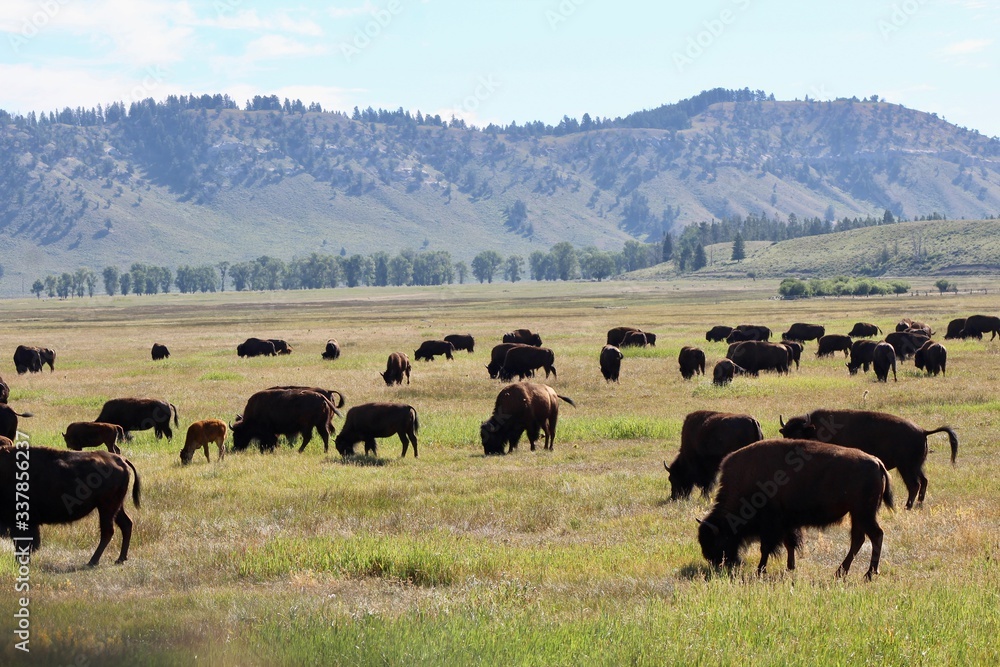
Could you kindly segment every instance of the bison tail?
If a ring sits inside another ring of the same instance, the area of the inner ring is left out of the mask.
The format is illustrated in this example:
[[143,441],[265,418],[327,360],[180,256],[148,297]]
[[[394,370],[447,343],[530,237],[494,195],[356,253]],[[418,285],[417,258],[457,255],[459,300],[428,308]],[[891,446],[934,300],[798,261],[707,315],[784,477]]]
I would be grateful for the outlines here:
[[[175,427],[179,427],[179,421],[177,409],[175,405],[171,403],[168,403],[173,412],[174,418]],[[168,419],[169,421],[169,414]]]
[[342,393],[336,390],[331,390],[331,394],[336,394],[338,401],[335,405],[335,407],[339,408],[343,407],[345,403],[345,399]]
[[30,418],[34,416],[33,412],[27,411],[29,412],[21,413],[17,413],[15,412],[13,413],[19,417],[25,417]]
[[138,509],[140,507],[141,487],[140,477],[135,467],[129,459],[122,457],[125,462],[132,470],[135,478],[133,486],[133,491],[132,495],[134,504]]
[[413,417],[413,429],[414,433],[419,433],[419,420],[418,415],[416,410],[411,405],[410,410]]
[[891,487],[889,474],[884,465],[882,467],[882,473],[884,484],[884,488],[882,496],[882,503],[889,509],[894,509],[894,501]]
[[116,424],[115,427],[116,431],[116,435],[115,442],[121,442],[125,441],[125,434],[124,430],[122,426]]
[[956,461],[958,448],[958,440],[957,435],[951,427],[943,426],[936,429],[928,431],[925,431],[925,436],[941,432],[944,432],[948,434],[951,450],[951,461],[954,465]]
[[557,397],[567,403],[574,407],[576,407],[575,403],[571,398],[560,395],[557,394]]

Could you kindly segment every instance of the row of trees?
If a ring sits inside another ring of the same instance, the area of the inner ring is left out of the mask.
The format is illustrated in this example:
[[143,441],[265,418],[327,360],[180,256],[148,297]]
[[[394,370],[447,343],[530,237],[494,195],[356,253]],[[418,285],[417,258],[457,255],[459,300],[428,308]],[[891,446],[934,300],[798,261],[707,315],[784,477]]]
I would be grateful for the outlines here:
[[807,281],[796,278],[786,278],[779,285],[779,295],[786,298],[798,298],[828,296],[860,296],[894,294],[904,294],[910,290],[910,285],[902,280],[879,281],[866,278],[849,278],[845,276],[840,276],[830,279],[813,278]]

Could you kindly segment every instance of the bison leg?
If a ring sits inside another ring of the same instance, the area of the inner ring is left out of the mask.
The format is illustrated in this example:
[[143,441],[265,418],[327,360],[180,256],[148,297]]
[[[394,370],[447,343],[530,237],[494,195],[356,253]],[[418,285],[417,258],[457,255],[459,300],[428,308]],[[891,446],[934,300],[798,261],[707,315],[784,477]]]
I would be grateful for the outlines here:
[[[914,503],[922,487],[920,479],[923,475],[919,470],[916,472],[908,468],[900,467],[899,471],[908,491],[908,496],[905,509],[912,509]],[[924,490],[927,488],[924,484]]]
[[871,580],[873,576],[879,574],[879,565],[884,532],[878,524],[873,519],[872,524],[866,532],[872,544],[872,555],[869,568],[865,576],[866,580]]
[[918,469],[917,474],[919,485],[919,489],[917,501],[919,504],[923,504],[927,489],[928,484],[928,480],[924,474],[922,469]]
[[[372,455],[377,456],[377,443],[374,437],[369,437],[364,440],[365,452],[366,457],[370,451]],[[405,453],[405,447],[404,449],[404,455]]]
[[132,532],[133,522],[126,512],[123,505],[115,517],[115,522],[119,527],[122,533],[122,547],[119,557],[116,561],[116,564],[120,564],[127,560],[127,556]]
[[407,435],[404,430],[400,430],[397,434],[402,444],[402,449],[401,458],[404,458],[408,449],[409,445],[409,440],[407,439]]
[[114,518],[106,507],[99,507],[100,541],[98,546],[88,564],[91,567],[97,566],[114,533]]
[[836,576],[839,578],[847,575],[855,556],[863,545],[865,537],[865,530],[859,519],[852,514],[851,519],[851,542],[849,551],[845,559],[837,571]]
[[221,462],[224,458],[226,450],[224,439],[217,440],[218,448],[218,460]]
[[206,457],[206,461],[210,463],[209,446],[209,441],[205,441],[202,447],[204,453]]

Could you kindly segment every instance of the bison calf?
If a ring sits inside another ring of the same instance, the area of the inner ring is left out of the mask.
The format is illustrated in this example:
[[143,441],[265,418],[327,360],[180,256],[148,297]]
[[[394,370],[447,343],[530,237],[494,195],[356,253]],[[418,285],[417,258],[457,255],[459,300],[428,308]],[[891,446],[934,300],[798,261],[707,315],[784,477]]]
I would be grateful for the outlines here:
[[527,382],[515,384],[505,387],[497,396],[493,413],[489,419],[481,424],[480,433],[485,455],[505,454],[503,446],[507,445],[507,454],[515,449],[522,434],[527,432],[531,450],[535,451],[535,446],[540,430],[544,435],[544,449],[553,450],[559,409],[559,399],[575,406],[572,399],[557,394],[555,390],[546,385]]
[[355,454],[355,443],[364,442],[366,456],[370,453],[377,456],[376,438],[384,438],[397,434],[402,443],[401,458],[405,457],[409,444],[412,444],[414,458],[418,457],[417,433],[420,427],[416,410],[411,406],[403,404],[385,403],[369,403],[355,406],[348,410],[343,427],[335,439],[336,450],[344,457]]
[[125,439],[125,431],[120,425],[98,422],[76,422],[68,425],[63,437],[69,450],[80,451],[84,448],[105,445],[108,451],[118,454],[122,453],[117,444]]
[[689,346],[684,346],[680,351],[678,357],[679,369],[683,379],[690,380],[696,374],[704,374],[706,362],[705,354],[700,348]]
[[622,352],[616,347],[610,344],[604,346],[600,353],[599,361],[601,373],[606,381],[618,382],[620,373],[621,362],[623,358]]
[[206,461],[210,462],[209,443],[216,443],[218,447],[218,458],[220,462],[224,459],[226,450],[225,445],[225,440],[227,432],[227,426],[225,422],[215,419],[209,419],[196,422],[190,425],[187,432],[184,446],[180,453],[181,464],[188,465],[191,461],[196,450],[202,448],[206,457]]

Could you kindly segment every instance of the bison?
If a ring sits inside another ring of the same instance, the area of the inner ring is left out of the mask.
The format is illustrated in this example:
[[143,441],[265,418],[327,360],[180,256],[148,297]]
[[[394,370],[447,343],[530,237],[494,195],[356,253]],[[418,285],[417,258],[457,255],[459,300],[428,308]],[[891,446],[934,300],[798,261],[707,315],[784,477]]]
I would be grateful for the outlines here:
[[980,315],[974,315],[967,318],[962,334],[962,338],[971,338],[981,339],[985,333],[991,333],[991,341],[995,339],[1000,333],[1000,317]]
[[116,454],[122,454],[117,444],[125,439],[124,429],[120,425],[98,422],[75,422],[68,425],[63,437],[68,449],[75,451],[80,451],[84,448],[106,445],[107,450]]
[[817,340],[825,335],[825,328],[821,325],[802,323],[795,323],[790,326],[789,330],[782,334],[783,339],[801,342],[805,342],[811,340]]
[[228,427],[232,430],[234,452],[244,450],[256,439],[262,451],[272,451],[277,445],[278,436],[283,435],[291,442],[297,436],[301,435],[304,441],[297,451],[302,452],[311,440],[313,429],[317,431],[324,443],[324,452],[328,451],[329,437],[334,430],[332,423],[333,416],[341,414],[329,399],[316,392],[299,389],[273,389],[256,392],[249,398],[242,414],[237,415],[236,421]]
[[736,327],[737,330],[749,333],[755,337],[748,340],[758,340],[768,342],[773,332],[768,327],[761,325],[741,324]]
[[816,357],[832,356],[837,352],[843,352],[845,357],[849,355],[853,342],[850,336],[837,334],[829,334],[821,337],[818,341],[818,349],[816,353]]
[[964,333],[966,322],[966,318],[957,318],[952,320],[948,323],[946,333],[944,337],[946,339],[960,339],[964,338]]
[[888,374],[891,367],[894,381],[897,381],[896,370],[896,360],[895,353],[891,345],[884,342],[880,342],[874,347],[872,358],[872,364],[877,381],[887,382]]
[[778,343],[788,349],[789,355],[789,363],[794,362],[797,370],[800,366],[801,354],[804,348],[803,343],[796,341],[783,340]]
[[635,327],[625,326],[619,326],[611,329],[607,332],[606,344],[611,346],[618,347],[622,344],[628,334],[634,332],[642,330]]
[[882,330],[875,324],[860,322],[856,322],[852,329],[847,335],[853,338],[869,338],[878,335],[882,335]]
[[217,419],[208,419],[195,422],[188,427],[184,446],[180,453],[180,460],[183,465],[190,464],[194,454],[199,448],[203,449],[207,461],[210,462],[209,443],[216,443],[218,447],[218,459],[220,463],[224,458],[226,450],[225,445],[225,440],[227,432],[227,426],[225,422]]
[[16,440],[18,421],[18,417],[24,417],[29,418],[35,416],[30,412],[18,413],[5,404],[0,405],[0,435],[8,438],[11,440]]
[[501,370],[508,351],[514,347],[524,345],[517,343],[502,343],[493,347],[491,354],[491,361],[486,367],[491,379],[496,379]]
[[388,387],[394,384],[401,385],[405,374],[406,383],[410,385],[410,379],[411,365],[406,355],[402,353],[394,352],[388,356],[386,370],[380,374]]
[[620,373],[621,362],[623,357],[622,352],[616,347],[612,345],[606,345],[601,349],[599,361],[601,373],[606,381],[618,382]]
[[942,345],[933,341],[928,341],[914,354],[914,364],[917,369],[924,370],[930,375],[936,376],[940,373],[946,376],[947,349]]
[[875,348],[879,342],[868,340],[853,341],[850,352],[850,359],[846,364],[850,374],[855,375],[860,367],[866,374],[872,362]]
[[732,332],[734,328],[728,326],[718,325],[713,327],[707,331],[705,337],[707,342],[720,342],[725,341]]
[[518,329],[511,332],[504,334],[501,343],[515,343],[540,347],[542,346],[542,338],[537,334],[532,332],[528,329]]
[[704,374],[706,362],[705,354],[700,348],[689,346],[685,346],[680,350],[678,358],[679,369],[683,379],[688,380],[692,378],[696,374]]
[[951,449],[951,460],[953,464],[957,456],[958,440],[954,430],[949,425],[926,431],[907,419],[890,414],[867,411],[847,410],[817,410],[803,416],[791,418],[785,423],[779,416],[782,435],[788,438],[801,438],[821,441],[858,449],[879,458],[889,471],[897,467],[909,493],[906,508],[911,509],[915,499],[922,504],[927,490],[927,479],[922,469],[928,453],[927,436],[941,432],[948,433]]
[[720,462],[728,454],[763,438],[761,427],[756,419],[748,415],[703,410],[689,413],[685,418],[682,429],[680,451],[669,466],[664,461],[671,487],[671,500],[688,497],[695,486],[701,488],[703,496],[707,496],[712,488]]
[[176,407],[170,403],[153,399],[137,398],[120,398],[109,400],[104,404],[100,413],[94,421],[122,426],[126,439],[131,439],[130,431],[140,431],[152,428],[157,439],[164,435],[168,440],[172,439],[172,431],[170,427],[171,410],[173,411],[174,425],[179,427],[179,421]]
[[41,372],[46,364],[50,367],[50,372],[54,371],[55,352],[48,348],[35,347],[18,345],[14,352],[13,359],[17,373],[20,375],[28,372]]
[[401,458],[405,457],[409,445],[412,444],[414,458],[418,458],[418,444],[416,435],[419,429],[419,423],[416,410],[411,406],[403,404],[387,403],[368,403],[355,406],[348,410],[342,430],[335,438],[335,445],[338,452],[344,457],[355,454],[354,448],[357,442],[364,442],[366,456],[370,453],[377,456],[376,438],[384,438],[397,434],[402,443]]
[[170,352],[166,346],[158,343],[153,343],[151,350],[151,356],[153,361],[156,361],[166,359],[170,357]]
[[893,348],[896,356],[900,361],[904,361],[915,354],[915,353],[930,337],[922,333],[907,331],[902,332],[894,332],[886,335],[885,342],[889,343]]
[[444,337],[444,340],[452,344],[455,351],[464,350],[470,353],[474,353],[475,338],[470,334],[449,334]]
[[715,366],[713,372],[713,384],[719,386],[723,386],[730,383],[735,375],[744,375],[747,371],[727,358],[719,361]]
[[836,572],[838,577],[846,575],[866,536],[872,541],[872,554],[866,580],[877,574],[884,532],[878,524],[877,513],[882,504],[891,509],[893,500],[888,472],[880,459],[857,450],[825,443],[806,440],[770,439],[751,444],[728,455],[721,463],[720,486],[712,511],[699,523],[698,536],[703,556],[716,567],[739,565],[741,548],[750,540],[759,540],[761,557],[757,570],[762,575],[769,559],[783,543],[786,549],[788,570],[795,570],[795,552],[800,543],[802,529],[808,527],[822,528],[838,523],[846,514],[851,516],[851,543],[847,556]]
[[640,331],[633,331],[627,333],[621,343],[620,347],[646,347],[649,343],[648,335],[644,332]]
[[294,349],[290,346],[289,346],[285,340],[279,339],[268,339],[274,346],[276,354],[283,355],[291,354]]
[[[41,547],[40,526],[44,524],[67,524],[81,519],[98,509],[101,541],[89,562],[90,567],[98,565],[103,553],[113,537],[115,523],[122,531],[122,548],[116,563],[121,564],[127,560],[133,524],[124,507],[130,481],[129,468],[135,477],[131,497],[136,507],[140,506],[141,487],[140,478],[134,466],[128,459],[110,452],[76,452],[34,446],[29,449],[9,448],[0,449],[0,535],[7,536],[22,532],[30,540],[29,549],[35,551]],[[15,511],[15,480],[20,480],[19,472],[27,469],[20,465],[30,463],[31,488],[45,491],[32,494],[26,530],[21,524],[21,514]]]
[[449,360],[453,360],[454,346],[450,342],[442,340],[428,340],[421,343],[418,349],[414,351],[415,360],[420,361],[420,360],[433,361],[435,356],[443,355]]
[[481,424],[480,435],[485,455],[501,455],[515,450],[522,434],[526,432],[532,452],[541,430],[544,435],[543,449],[553,450],[559,409],[559,399],[576,407],[572,399],[560,395],[552,388],[546,385],[528,382],[509,385],[500,391],[496,399],[492,416]]
[[759,341],[746,341],[730,347],[726,356],[753,376],[757,376],[760,371],[773,370],[781,374],[787,374],[789,370],[789,350],[783,345]]
[[544,369],[547,379],[550,373],[557,378],[556,370],[554,366],[554,352],[550,349],[531,346],[517,346],[510,349],[506,354],[503,365],[500,369],[498,374],[501,381],[511,381],[516,374],[519,380],[533,376],[536,369]]
[[927,324],[907,318],[903,318],[895,327],[895,332],[905,332],[909,331],[923,333],[929,338],[934,334],[931,327]]
[[335,360],[339,358],[341,353],[340,346],[336,339],[329,339],[326,343],[324,350],[321,356],[323,360]]
[[343,407],[345,403],[345,399],[342,393],[336,390],[322,388],[309,386],[288,385],[284,386],[276,386],[267,388],[270,390],[300,390],[309,391],[320,394],[326,398],[337,408]]
[[275,356],[277,353],[274,343],[270,340],[261,339],[252,337],[237,346],[237,355],[242,358],[246,357],[269,356]]

